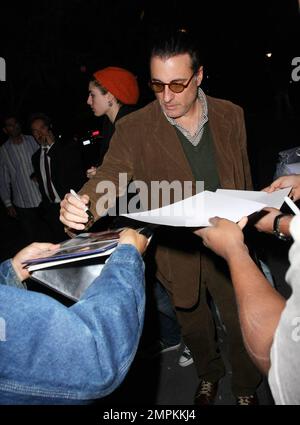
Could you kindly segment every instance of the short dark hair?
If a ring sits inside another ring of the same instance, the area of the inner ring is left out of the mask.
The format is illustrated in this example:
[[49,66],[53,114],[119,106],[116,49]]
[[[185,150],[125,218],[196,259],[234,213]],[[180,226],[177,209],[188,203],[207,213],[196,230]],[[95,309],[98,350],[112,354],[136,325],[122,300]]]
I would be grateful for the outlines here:
[[192,35],[188,31],[184,30],[175,30],[169,31],[159,35],[153,44],[150,54],[150,59],[155,56],[162,58],[168,58],[179,55],[184,54],[189,54],[191,58],[192,70],[196,73],[202,64],[202,59],[200,56],[199,50],[196,42]]
[[96,78],[92,76],[90,79],[90,82],[101,91],[102,94],[104,95],[108,93],[108,90],[103,86],[102,86]]
[[40,112],[38,112],[30,115],[29,120],[29,126],[31,127],[33,123],[34,122],[38,120],[42,120],[46,126],[50,129],[52,126],[52,121],[49,116],[44,113]]
[[[102,85],[100,83],[95,77],[91,77],[90,79],[90,83],[94,84],[94,86],[98,88],[102,94],[102,95],[106,95],[108,92],[108,90]],[[123,105],[123,104],[120,100],[115,97],[118,104]]]
[[20,123],[20,120],[19,120],[17,115],[13,113],[7,113],[2,117],[1,121],[2,123],[2,127],[5,127],[8,120],[13,119],[17,120],[15,121],[19,123]]

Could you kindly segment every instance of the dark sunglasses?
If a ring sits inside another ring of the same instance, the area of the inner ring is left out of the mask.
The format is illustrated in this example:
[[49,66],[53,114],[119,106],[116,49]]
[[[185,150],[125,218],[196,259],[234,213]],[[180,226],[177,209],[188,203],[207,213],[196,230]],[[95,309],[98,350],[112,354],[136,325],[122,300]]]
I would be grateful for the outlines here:
[[175,93],[180,93],[184,91],[187,88],[195,74],[194,72],[186,84],[174,82],[169,83],[165,83],[153,81],[150,81],[149,84],[150,88],[156,93],[160,93],[164,91],[164,86],[168,86],[171,91]]

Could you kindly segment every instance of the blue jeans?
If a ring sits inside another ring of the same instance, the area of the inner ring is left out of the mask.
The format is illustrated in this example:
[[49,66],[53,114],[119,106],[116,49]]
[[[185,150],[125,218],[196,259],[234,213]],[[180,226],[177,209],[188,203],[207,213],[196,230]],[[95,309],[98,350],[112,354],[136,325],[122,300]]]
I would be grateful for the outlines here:
[[159,315],[159,326],[160,340],[167,345],[171,346],[179,344],[181,340],[181,334],[179,325],[177,321],[176,315],[171,302],[169,294],[159,281],[156,281],[154,285],[154,295],[156,303],[156,307],[158,311]]
[[101,273],[76,304],[68,308],[48,296],[18,288],[20,284],[9,260],[0,265],[0,315],[2,327],[2,338],[0,342],[0,404],[84,404],[107,395],[121,384],[134,358],[143,326],[145,302],[144,281],[144,264],[139,252],[131,245],[120,245],[111,256]]

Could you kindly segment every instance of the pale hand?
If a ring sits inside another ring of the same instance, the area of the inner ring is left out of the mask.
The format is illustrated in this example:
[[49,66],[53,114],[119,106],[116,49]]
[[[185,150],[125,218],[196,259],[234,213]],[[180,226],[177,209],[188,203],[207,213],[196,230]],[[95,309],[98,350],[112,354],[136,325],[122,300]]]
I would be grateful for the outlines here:
[[87,179],[88,177],[89,179],[97,174],[96,173],[97,168],[93,166],[89,168],[86,172]]
[[80,196],[80,200],[76,198],[68,192],[60,204],[61,208],[60,209],[60,221],[66,226],[72,229],[80,230],[84,230],[89,219],[88,215],[85,210],[89,202],[89,196],[85,195]]

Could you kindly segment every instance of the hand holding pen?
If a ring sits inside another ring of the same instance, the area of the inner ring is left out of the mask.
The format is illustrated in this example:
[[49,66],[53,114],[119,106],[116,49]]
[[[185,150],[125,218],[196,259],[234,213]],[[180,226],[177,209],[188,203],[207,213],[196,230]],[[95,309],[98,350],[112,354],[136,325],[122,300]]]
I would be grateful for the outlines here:
[[67,194],[61,203],[60,216],[60,221],[66,226],[65,231],[69,236],[74,237],[77,232],[83,231],[89,228],[94,222],[94,217],[87,205],[90,199],[86,195],[80,196],[73,190],[71,189],[69,194]]
[[[87,222],[85,227],[87,228],[91,226],[94,222],[94,217],[90,210],[89,211],[89,207],[86,205],[84,209],[84,210],[88,216],[88,222]],[[71,188],[70,192],[75,198],[81,201],[82,201],[79,195],[72,189]]]

